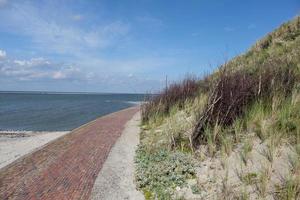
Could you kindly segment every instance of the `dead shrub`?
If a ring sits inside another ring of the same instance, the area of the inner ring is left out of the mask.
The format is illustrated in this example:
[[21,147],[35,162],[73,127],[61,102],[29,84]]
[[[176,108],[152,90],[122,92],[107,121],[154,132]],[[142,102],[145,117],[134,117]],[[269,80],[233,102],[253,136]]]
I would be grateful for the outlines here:
[[273,95],[280,93],[287,97],[291,93],[296,81],[295,73],[293,71],[295,65],[279,60],[274,60],[271,62],[265,63],[261,68],[251,72],[251,71],[242,70],[236,71],[231,70],[225,66],[220,70],[219,75],[212,90],[211,90],[209,99],[204,111],[200,114],[198,122],[191,137],[194,148],[197,148],[201,142],[207,142],[207,137],[204,132],[206,128],[212,127],[216,124],[220,125],[224,127],[232,125],[235,120],[242,115],[243,115],[247,108],[255,101],[264,99],[264,103],[269,101],[266,99],[271,99]]
[[190,77],[186,77],[183,81],[176,83],[171,84],[170,86],[163,90],[160,94],[152,96],[149,96],[150,98],[146,100],[146,104],[145,102],[141,107],[142,117],[142,121],[144,122],[148,121],[151,117],[154,117],[160,115],[164,115],[169,114],[170,110],[174,105],[178,105],[179,108],[183,107],[186,100],[193,97],[197,96],[199,91],[200,85],[201,85],[198,80],[194,77],[188,76]]

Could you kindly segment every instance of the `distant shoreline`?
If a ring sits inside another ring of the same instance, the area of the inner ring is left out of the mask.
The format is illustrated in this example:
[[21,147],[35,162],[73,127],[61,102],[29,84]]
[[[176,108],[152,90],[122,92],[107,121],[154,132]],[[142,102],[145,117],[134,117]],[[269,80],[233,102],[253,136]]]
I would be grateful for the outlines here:
[[112,92],[114,93],[106,92],[68,92],[50,91],[0,91],[0,95],[1,93],[4,94],[86,94],[93,95],[91,94],[100,95],[133,95],[147,95],[149,94],[143,93],[118,93]]

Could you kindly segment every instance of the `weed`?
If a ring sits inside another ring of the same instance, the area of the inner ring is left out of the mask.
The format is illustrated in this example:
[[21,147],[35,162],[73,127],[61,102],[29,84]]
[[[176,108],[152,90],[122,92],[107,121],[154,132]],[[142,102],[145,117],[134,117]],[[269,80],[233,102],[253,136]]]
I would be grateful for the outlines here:
[[217,150],[217,142],[216,140],[218,136],[221,131],[220,126],[219,127],[216,123],[215,126],[212,128],[208,128],[205,130],[205,134],[207,138],[208,153],[210,157],[213,157],[215,154]]
[[276,188],[277,190],[275,193],[275,199],[282,200],[290,200],[299,199],[300,197],[300,178],[295,176],[288,175],[282,182],[281,186],[277,186]]
[[260,196],[264,198],[266,197],[268,190],[268,185],[270,177],[270,169],[268,168],[263,168],[260,172],[258,179],[256,183],[256,188]]
[[259,176],[255,173],[253,172],[251,173],[247,173],[247,174],[242,177],[244,178],[242,178],[244,183],[247,185],[251,185],[257,182],[257,177]]
[[289,155],[288,158],[289,166],[291,170],[291,173],[295,174],[296,173],[299,171],[300,173],[300,157],[296,155]]
[[253,147],[253,144],[251,139],[248,139],[245,141],[240,153],[240,156],[244,164],[247,165],[248,160]]
[[276,151],[275,145],[273,140],[270,140],[266,146],[265,147],[264,149],[263,147],[261,154],[272,164],[274,160],[275,151]]
[[235,173],[238,178],[239,178],[240,182],[244,183],[243,182],[244,180],[243,176],[244,177],[243,173],[244,173],[243,167],[241,164],[240,169],[240,170],[236,168],[234,170]]
[[230,136],[222,135],[220,137],[221,142],[220,140],[221,146],[221,151],[226,153],[228,157],[232,151],[233,142],[231,137]]
[[232,189],[229,183],[228,182],[228,171],[226,171],[225,175],[222,180],[222,197],[226,199],[230,199],[230,197],[232,193]]
[[201,191],[198,185],[196,184],[195,184],[191,186],[192,193],[195,194],[200,194],[201,192]]
[[227,169],[228,165],[227,161],[227,157],[225,153],[221,152],[221,155],[220,162],[223,169]]
[[266,119],[270,112],[269,108],[267,108],[261,101],[253,104],[250,108],[246,117],[247,121],[247,124],[249,128],[251,127],[256,134],[260,139],[262,141],[264,141],[268,138],[269,134],[269,121],[267,120]]
[[249,200],[250,199],[249,194],[243,186],[243,189],[240,190],[238,194],[235,194],[235,198],[233,199],[242,200]]
[[244,120],[240,118],[236,120],[233,125],[234,138],[236,143],[240,142],[241,141],[242,133],[245,127],[244,126]]
[[288,160],[290,169],[292,174],[296,174],[300,175],[300,144],[298,144],[293,147],[292,146],[293,153],[288,155]]

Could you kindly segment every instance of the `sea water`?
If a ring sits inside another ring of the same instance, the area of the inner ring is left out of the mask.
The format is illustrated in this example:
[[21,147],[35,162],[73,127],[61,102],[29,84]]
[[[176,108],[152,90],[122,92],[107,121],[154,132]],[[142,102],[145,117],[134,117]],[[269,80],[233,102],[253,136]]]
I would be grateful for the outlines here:
[[145,95],[141,94],[110,94],[88,93],[56,93],[34,92],[0,92],[0,131],[69,131],[97,118],[110,113],[136,105],[139,102],[143,101]]

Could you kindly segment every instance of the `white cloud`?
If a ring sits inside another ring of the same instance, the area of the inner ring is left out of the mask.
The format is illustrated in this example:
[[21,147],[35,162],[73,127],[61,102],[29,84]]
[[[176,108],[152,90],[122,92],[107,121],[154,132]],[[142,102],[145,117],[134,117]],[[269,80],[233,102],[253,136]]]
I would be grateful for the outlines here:
[[128,75],[129,78],[131,78],[135,76],[131,73],[129,74]]
[[62,79],[66,78],[66,74],[60,71],[55,71],[57,72],[54,72],[52,77],[55,79]]
[[[171,61],[166,60],[161,63],[154,59],[141,59],[138,61],[127,61],[117,60],[113,61],[107,60],[91,60],[84,64],[90,64],[92,61],[95,66],[99,66],[104,71],[90,72],[81,71],[85,68],[79,68],[79,66],[74,64],[56,63],[42,57],[26,59],[3,59],[0,63],[0,80],[3,80],[7,79],[12,81],[20,86],[37,82],[43,83],[51,81],[55,86],[54,90],[59,90],[66,84],[80,83],[81,85],[90,86],[91,90],[95,90],[95,88],[99,88],[103,91],[109,92],[134,92],[157,91],[157,88],[162,84],[155,78],[150,79],[146,76],[141,76],[141,72],[145,69],[149,69],[153,67],[159,67]],[[82,87],[73,88],[73,91],[80,91]],[[116,68],[113,66],[119,66]]]
[[62,63],[54,63],[46,59],[39,57],[41,58],[34,58],[27,60],[10,60],[6,59],[0,63],[0,77],[6,77],[11,79],[15,79],[21,81],[37,80],[38,79],[68,80],[85,81],[92,75],[90,74],[86,75],[85,73],[81,72],[79,68],[73,65],[69,65]]
[[22,60],[14,60],[13,62],[18,65],[23,66],[27,63],[26,61]]
[[[133,26],[129,23],[122,20],[99,20],[98,23],[88,24],[90,15],[72,15],[72,11],[67,8],[67,12],[58,11],[47,5],[37,6],[33,1],[11,1],[9,6],[1,9],[0,16],[0,29],[15,36],[20,36],[21,39],[25,39],[30,51],[37,52],[33,55],[42,56],[51,55],[52,58],[59,58],[63,63],[54,62],[44,58],[29,58],[27,48],[23,58],[27,56],[27,59],[19,59],[5,60],[5,62],[0,61],[0,78],[5,77],[11,80],[29,81],[32,80],[63,80],[86,81],[95,83],[98,88],[98,83],[103,80],[107,80],[102,84],[110,85],[119,83],[119,87],[124,86],[121,81],[134,81],[137,76],[141,77],[140,83],[140,87],[144,87],[149,84],[142,84],[143,81],[149,81],[143,78],[149,75],[147,74],[152,72],[153,79],[158,80],[161,75],[153,71],[163,67],[178,66],[182,59],[177,60],[170,56],[163,56],[154,49],[151,49],[139,52],[135,42],[141,42],[137,40],[132,40],[131,30]],[[148,16],[144,16],[134,20],[135,25],[153,29],[163,27],[163,22],[159,19]],[[120,49],[125,52],[129,48],[134,48],[131,50],[136,50],[137,54],[128,58],[117,52]],[[81,23],[75,23],[70,20],[78,21],[83,19],[86,23],[83,27]],[[20,52],[25,49],[20,46]],[[110,79],[104,79],[107,74]],[[107,86],[98,89],[108,88]],[[112,57],[109,52],[113,52]]]
[[[0,80],[7,78],[21,85],[19,86],[37,82],[36,81],[43,83],[51,81],[56,86],[53,90],[60,90],[63,85],[62,81],[67,84],[74,83],[81,83],[81,85],[89,86],[93,90],[101,87],[101,91],[110,92],[135,92],[156,91],[159,86],[161,85],[159,81],[143,76],[138,75],[140,74],[129,73],[125,74],[125,71],[130,71],[129,65],[124,65],[121,67],[122,73],[112,73],[108,70],[104,73],[83,72],[80,68],[74,65],[59,63],[54,63],[43,58],[33,58],[28,60],[5,60],[5,62],[0,62]],[[114,63],[104,62],[108,66],[104,69],[108,69],[120,62]],[[82,91],[81,87],[76,88],[72,91]],[[142,65],[146,63],[141,61],[135,64],[140,63]]]
[[0,60],[7,58],[6,57],[6,52],[5,51],[0,49]]
[[[0,15],[0,28],[3,27],[16,34],[21,34],[29,37],[32,39],[34,48],[44,51],[52,52],[69,55],[80,55],[92,50],[99,50],[110,47],[117,44],[117,42],[128,34],[130,29],[129,25],[121,21],[114,21],[95,26],[82,28],[75,25],[69,24],[65,20],[60,18],[61,16],[50,17],[42,12],[50,12],[40,9],[29,3],[15,3]],[[84,17],[81,15],[75,15],[71,17],[75,20],[79,20]]]

